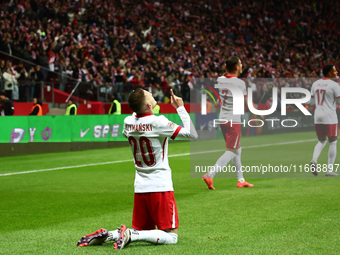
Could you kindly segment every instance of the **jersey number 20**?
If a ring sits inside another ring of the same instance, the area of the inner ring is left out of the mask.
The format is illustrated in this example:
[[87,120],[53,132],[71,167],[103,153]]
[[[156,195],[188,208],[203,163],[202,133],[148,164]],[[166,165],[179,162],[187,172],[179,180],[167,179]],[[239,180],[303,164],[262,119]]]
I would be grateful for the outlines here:
[[[146,165],[150,167],[156,164],[155,158],[152,150],[151,141],[147,138],[142,136],[138,139],[140,140],[138,142],[134,137],[130,136],[128,139],[129,142],[133,149],[133,152],[135,164],[139,167],[143,167],[143,165],[141,161],[139,161],[137,156],[138,146],[139,145],[140,150],[142,157],[143,160],[145,164]],[[145,148],[146,146],[147,151],[146,153]],[[146,156],[148,155],[149,157]]]

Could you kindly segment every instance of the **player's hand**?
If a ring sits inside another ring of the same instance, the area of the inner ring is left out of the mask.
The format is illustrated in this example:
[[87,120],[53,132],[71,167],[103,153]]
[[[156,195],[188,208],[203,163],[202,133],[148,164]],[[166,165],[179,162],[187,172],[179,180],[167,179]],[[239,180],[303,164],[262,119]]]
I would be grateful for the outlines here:
[[184,100],[180,97],[175,96],[172,89],[170,89],[171,97],[171,104],[176,110],[179,107],[184,105],[183,101]]

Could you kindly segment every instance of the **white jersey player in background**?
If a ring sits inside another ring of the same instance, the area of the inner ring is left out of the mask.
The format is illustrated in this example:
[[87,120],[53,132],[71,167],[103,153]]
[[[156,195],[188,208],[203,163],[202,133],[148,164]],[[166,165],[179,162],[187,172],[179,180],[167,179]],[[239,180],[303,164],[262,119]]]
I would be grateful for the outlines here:
[[110,231],[103,229],[98,230],[92,234],[86,235],[78,242],[78,246],[98,245],[110,241],[116,241],[114,244],[115,249],[122,249],[131,242],[138,241],[145,241],[157,244],[173,244],[177,243],[178,214],[173,191],[172,175],[168,160],[168,138],[175,139],[176,137],[186,139],[197,138],[197,133],[180,97],[175,96],[171,89],[171,104],[177,111],[183,123],[182,127],[170,121],[164,116],[155,116],[153,110],[157,103],[150,92],[140,89],[136,89],[129,97],[128,101],[130,109],[135,113],[125,118],[123,134],[128,140],[132,150],[136,172],[135,177],[134,189],[135,193],[132,226],[133,229],[129,229],[123,224],[118,230]]
[[209,189],[215,189],[213,185],[213,179],[216,174],[221,171],[223,167],[227,166],[227,165],[231,159],[233,164],[236,168],[236,175],[238,180],[237,187],[253,187],[254,185],[246,182],[243,176],[241,161],[241,156],[242,148],[240,147],[241,127],[241,115],[233,115],[233,98],[232,93],[228,90],[228,86],[236,86],[243,92],[245,100],[247,95],[245,82],[238,78],[237,78],[242,72],[242,64],[240,58],[233,56],[226,60],[226,69],[229,75],[218,77],[217,82],[225,87],[225,89],[220,89],[219,93],[222,103],[219,118],[229,122],[225,124],[219,124],[226,143],[226,151],[217,161],[211,171],[203,176],[203,179],[206,183]]
[[333,165],[335,161],[337,150],[337,139],[339,131],[338,120],[336,110],[336,103],[340,96],[340,87],[338,83],[332,80],[337,77],[337,71],[334,65],[326,65],[323,69],[323,78],[313,83],[311,90],[311,104],[315,104],[314,121],[316,133],[319,140],[314,149],[313,158],[311,162],[311,172],[316,176],[323,168],[317,165],[317,161],[326,143],[326,137],[328,137],[329,144],[328,159],[328,166],[326,176],[338,176],[338,174],[333,171]]

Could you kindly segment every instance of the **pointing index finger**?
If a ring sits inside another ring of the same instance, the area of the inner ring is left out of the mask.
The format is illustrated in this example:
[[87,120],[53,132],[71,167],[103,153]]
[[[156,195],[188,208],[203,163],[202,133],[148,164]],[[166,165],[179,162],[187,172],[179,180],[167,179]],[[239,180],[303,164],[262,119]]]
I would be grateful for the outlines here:
[[174,99],[175,97],[175,96],[172,89],[170,89],[171,95]]

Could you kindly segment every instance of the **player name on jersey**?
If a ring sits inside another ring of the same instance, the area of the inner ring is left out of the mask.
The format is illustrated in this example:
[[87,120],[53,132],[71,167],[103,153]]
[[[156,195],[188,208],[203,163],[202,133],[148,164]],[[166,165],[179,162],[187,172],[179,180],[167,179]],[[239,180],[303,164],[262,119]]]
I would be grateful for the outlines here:
[[150,124],[145,124],[133,125],[125,124],[125,130],[128,131],[152,131],[152,125]]

